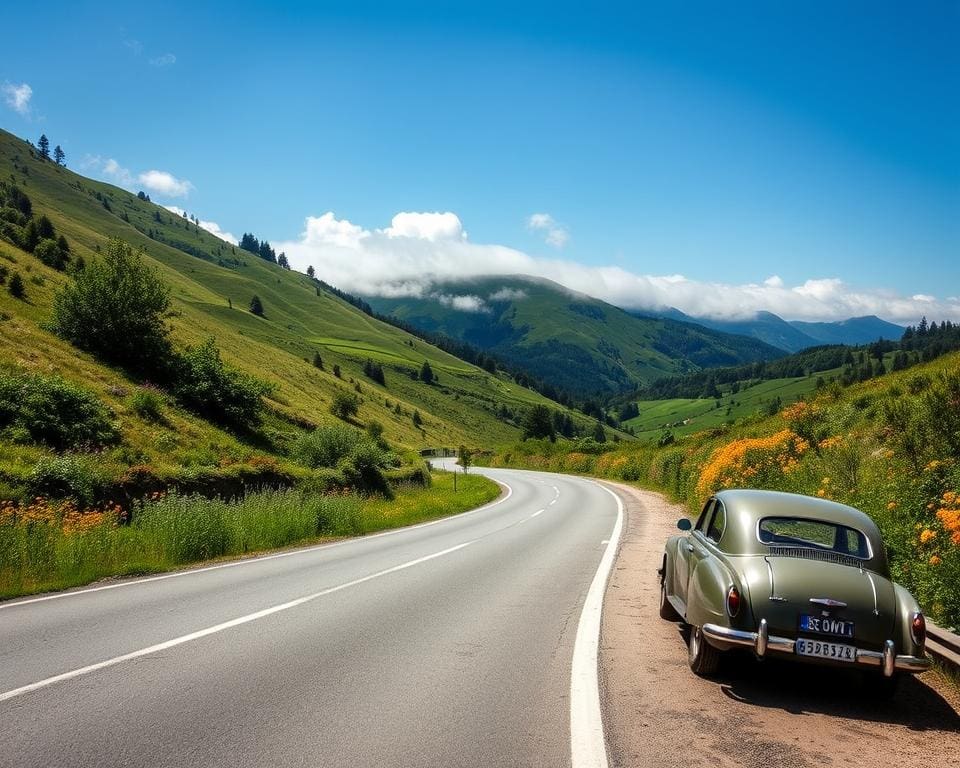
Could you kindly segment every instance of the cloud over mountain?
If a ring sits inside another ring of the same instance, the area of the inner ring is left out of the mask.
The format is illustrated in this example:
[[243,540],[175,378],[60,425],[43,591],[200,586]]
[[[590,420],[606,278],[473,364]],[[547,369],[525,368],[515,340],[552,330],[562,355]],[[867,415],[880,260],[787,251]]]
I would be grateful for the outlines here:
[[[792,320],[831,320],[874,314],[894,322],[916,322],[920,317],[960,319],[960,297],[939,298],[925,295],[904,295],[887,288],[859,289],[832,277],[811,278],[798,285],[788,285],[777,276],[742,284],[700,281],[681,275],[651,275],[634,273],[617,266],[592,266],[565,259],[536,257],[508,246],[470,242],[459,218],[453,213],[399,212],[384,229],[368,229],[328,212],[307,218],[303,232],[298,240],[275,243],[276,249],[285,251],[295,269],[305,270],[311,264],[322,279],[345,290],[370,295],[399,296],[427,296],[437,281],[503,274],[524,274],[547,278],[627,309],[657,309],[675,307],[692,316],[732,319],[751,318],[757,311],[768,310]],[[458,297],[462,309],[476,311],[482,307],[471,297]]]

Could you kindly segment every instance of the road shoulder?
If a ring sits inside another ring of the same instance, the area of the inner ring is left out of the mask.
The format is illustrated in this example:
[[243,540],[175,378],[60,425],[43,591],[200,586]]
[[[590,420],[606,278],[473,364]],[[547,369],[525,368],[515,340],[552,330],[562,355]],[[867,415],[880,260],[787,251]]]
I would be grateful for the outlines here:
[[666,538],[676,530],[675,522],[685,511],[659,494],[604,480],[623,499],[626,517],[618,556],[605,595],[599,663],[604,723],[612,766],[821,766],[825,765],[902,766],[960,765],[960,703],[955,690],[934,672],[906,681],[895,699],[887,702],[866,701],[854,675],[837,675],[825,669],[782,662],[755,663],[749,656],[730,660],[713,681],[695,677],[686,664],[686,647],[678,625],[661,620],[658,615],[659,586],[656,575]]

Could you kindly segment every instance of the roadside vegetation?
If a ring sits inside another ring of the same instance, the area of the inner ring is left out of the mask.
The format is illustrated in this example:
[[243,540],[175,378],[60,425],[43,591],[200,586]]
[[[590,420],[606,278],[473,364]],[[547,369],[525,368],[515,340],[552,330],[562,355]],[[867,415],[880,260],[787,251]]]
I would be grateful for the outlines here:
[[108,577],[161,572],[212,559],[240,556],[296,544],[305,544],[352,536],[418,523],[468,510],[494,499],[500,492],[495,482],[477,475],[460,475],[454,492],[452,474],[438,471],[430,485],[399,484],[394,498],[367,496],[346,490],[332,493],[319,493],[301,489],[255,491],[235,500],[212,499],[194,494],[156,493],[125,508],[115,503],[83,509],[73,500],[52,501],[44,499],[22,504],[0,503],[0,599],[71,587]]
[[950,353],[934,360],[844,387],[837,380],[768,416],[761,413],[664,443],[598,443],[592,440],[527,440],[486,458],[496,465],[588,474],[641,484],[665,492],[695,514],[712,491],[732,487],[757,487],[800,493],[836,500],[863,510],[878,523],[889,548],[894,577],[910,589],[933,619],[948,626],[960,625],[960,454],[960,353]]

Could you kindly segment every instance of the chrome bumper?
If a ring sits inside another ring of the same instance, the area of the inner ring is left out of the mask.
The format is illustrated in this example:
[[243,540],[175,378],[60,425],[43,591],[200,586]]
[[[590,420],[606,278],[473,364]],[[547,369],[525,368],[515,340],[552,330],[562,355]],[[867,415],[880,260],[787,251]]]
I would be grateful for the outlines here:
[[[761,619],[759,631],[753,632],[738,630],[713,624],[706,624],[701,628],[705,637],[717,643],[751,648],[761,658],[769,651],[793,654],[795,649],[795,643],[793,639],[769,635],[766,619]],[[916,673],[928,669],[931,663],[929,658],[909,655],[896,655],[893,640],[886,640],[883,652],[856,649],[856,664],[881,667],[885,676],[890,677],[896,671]]]

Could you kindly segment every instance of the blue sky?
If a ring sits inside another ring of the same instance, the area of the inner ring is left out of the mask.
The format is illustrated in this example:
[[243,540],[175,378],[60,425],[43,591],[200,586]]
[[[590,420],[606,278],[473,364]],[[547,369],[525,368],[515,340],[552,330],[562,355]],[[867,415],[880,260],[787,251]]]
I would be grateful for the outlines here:
[[[694,314],[723,314],[725,306],[769,309],[793,317],[835,317],[872,312],[905,321],[922,311],[960,317],[960,29],[960,3],[659,4],[453,3],[390,4],[316,3],[65,4],[27,5],[4,9],[5,26],[32,32],[6,36],[0,55],[0,126],[33,140],[42,131],[67,151],[71,167],[139,189],[141,173],[154,169],[152,198],[184,208],[236,235],[248,230],[288,247],[298,266],[316,263],[347,288],[368,290],[410,283],[415,272],[481,274],[488,265],[537,272],[622,304],[672,303]],[[398,212],[453,212],[461,228],[412,232],[390,224]]]

